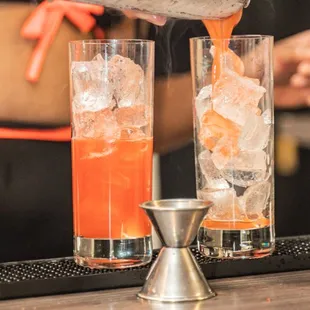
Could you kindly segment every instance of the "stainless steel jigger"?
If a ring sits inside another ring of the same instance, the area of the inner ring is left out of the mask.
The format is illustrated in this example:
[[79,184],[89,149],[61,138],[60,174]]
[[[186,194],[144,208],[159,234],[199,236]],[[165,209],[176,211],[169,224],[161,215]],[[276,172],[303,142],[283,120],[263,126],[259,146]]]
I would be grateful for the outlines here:
[[208,284],[198,265],[189,248],[188,248],[193,241],[200,225],[212,204],[211,202],[206,202],[198,200],[159,200],[145,203],[140,206],[145,210],[164,246],[161,250],[148,275],[142,290],[138,293],[138,297],[145,299],[166,302],[179,302],[203,300],[215,296]]

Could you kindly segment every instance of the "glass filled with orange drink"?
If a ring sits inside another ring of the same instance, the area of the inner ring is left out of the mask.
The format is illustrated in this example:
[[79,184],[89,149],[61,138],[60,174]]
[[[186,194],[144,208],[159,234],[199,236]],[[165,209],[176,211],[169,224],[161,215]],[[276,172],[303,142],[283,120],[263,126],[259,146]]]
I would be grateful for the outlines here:
[[214,206],[210,210],[198,232],[198,245],[201,252],[210,257],[227,258],[258,258],[272,253],[275,243],[274,216],[274,136],[273,81],[273,38],[268,36],[236,36],[220,38],[213,33],[214,38],[204,37],[191,39],[191,61],[194,101],[193,99],[196,164],[196,182],[198,198],[213,202]]
[[150,200],[152,193],[153,118],[154,50],[153,41],[135,40],[92,40],[70,42],[70,69],[71,91],[73,195],[74,231],[74,254],[76,263],[93,268],[127,268],[146,264],[151,261],[152,252],[151,233],[151,225],[145,213],[139,206],[142,202]]

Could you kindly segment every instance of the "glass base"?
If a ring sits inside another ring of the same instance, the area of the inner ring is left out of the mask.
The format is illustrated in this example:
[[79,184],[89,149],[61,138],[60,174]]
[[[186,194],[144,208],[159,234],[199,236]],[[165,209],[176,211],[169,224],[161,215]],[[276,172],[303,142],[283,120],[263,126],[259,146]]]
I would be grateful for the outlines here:
[[274,228],[273,226],[267,226],[267,227],[245,230],[216,230],[203,227],[200,228],[198,234],[198,248],[201,253],[209,257],[224,259],[255,259],[264,257],[270,255],[274,251],[275,245],[275,241],[273,236]]
[[75,261],[78,265],[96,269],[122,269],[140,266],[148,264],[152,259],[152,243],[151,236],[147,236],[142,238],[128,239],[98,239],[78,237],[74,237],[74,255]]

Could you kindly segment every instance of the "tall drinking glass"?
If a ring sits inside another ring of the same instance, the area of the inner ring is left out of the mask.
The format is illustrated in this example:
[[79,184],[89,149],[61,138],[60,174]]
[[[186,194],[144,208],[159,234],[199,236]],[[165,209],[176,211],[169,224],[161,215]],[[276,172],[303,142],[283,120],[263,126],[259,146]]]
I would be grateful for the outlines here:
[[194,97],[193,103],[194,111],[194,121],[197,195],[199,199],[211,201],[214,203],[198,232],[198,245],[201,252],[210,257],[225,258],[258,258],[269,254],[273,251],[275,242],[274,217],[274,147],[273,79],[273,38],[268,36],[236,36],[226,40],[211,40],[206,37],[191,39],[191,62]]
[[73,180],[74,238],[74,254],[76,263],[93,268],[125,268],[142,265],[150,262],[152,254],[151,233],[151,225],[146,215],[139,206],[142,202],[151,200],[152,178],[153,130],[154,42],[139,40],[92,40],[70,42],[71,101],[72,113],[72,158]]

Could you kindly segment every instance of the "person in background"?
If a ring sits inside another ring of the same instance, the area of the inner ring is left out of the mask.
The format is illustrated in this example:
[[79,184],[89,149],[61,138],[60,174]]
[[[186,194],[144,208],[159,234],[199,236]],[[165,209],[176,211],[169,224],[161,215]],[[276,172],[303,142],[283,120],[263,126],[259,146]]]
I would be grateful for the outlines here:
[[133,37],[132,22],[123,19],[120,14],[104,13],[101,7],[57,1],[38,1],[38,6],[29,1],[12,1],[1,3],[0,12],[0,32],[2,43],[0,53],[0,225],[1,244],[0,262],[68,256],[72,256],[72,210],[71,183],[70,116],[68,54],[68,41],[75,40],[110,37],[110,29],[112,36]]
[[[155,151],[161,154],[161,168],[162,198],[170,198],[183,197],[191,198],[196,196],[195,181],[195,166],[192,139],[193,135],[192,112],[192,94],[190,70],[189,38],[193,37],[209,35],[200,21],[177,21],[172,23],[168,21],[164,28],[151,27],[148,38],[156,40],[156,71],[157,75],[155,89],[155,122],[154,135]],[[293,109],[295,114],[309,115],[308,108],[310,101],[310,30],[310,22],[308,16],[310,5],[307,1],[252,0],[250,6],[244,10],[243,17],[239,25],[235,29],[234,34],[259,34],[274,35],[276,40],[274,51],[274,69],[276,120],[288,109]],[[280,133],[278,126],[276,131],[277,159],[281,156],[285,160],[276,160],[277,173],[276,178],[276,231],[278,236],[284,236],[310,233],[309,217],[310,219],[309,198],[310,153],[308,149],[301,148],[292,150],[297,144],[287,139],[279,144]],[[279,171],[296,159],[299,151],[299,168],[289,176],[282,176]]]

